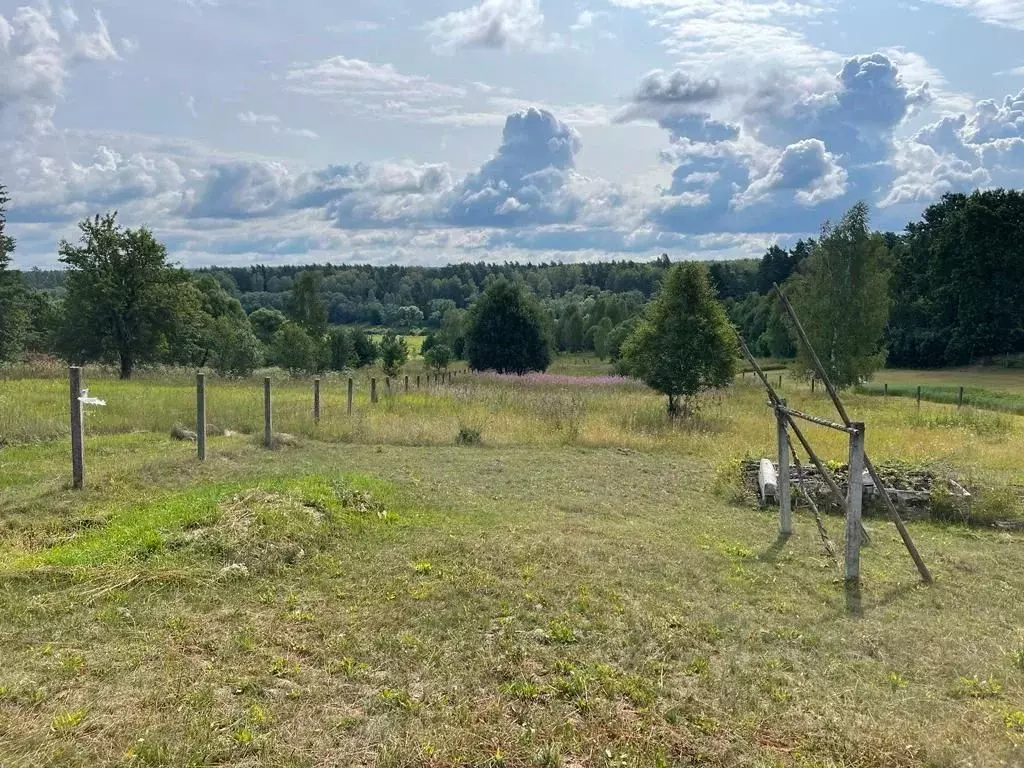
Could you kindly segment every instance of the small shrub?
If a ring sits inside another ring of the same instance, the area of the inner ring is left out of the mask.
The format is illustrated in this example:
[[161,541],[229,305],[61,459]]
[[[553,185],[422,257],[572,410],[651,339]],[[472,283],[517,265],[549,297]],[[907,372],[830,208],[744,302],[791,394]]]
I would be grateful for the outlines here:
[[549,642],[564,644],[574,644],[578,642],[578,638],[573,627],[563,620],[556,619],[549,622],[545,636]]
[[500,686],[501,693],[514,698],[525,700],[531,700],[540,697],[540,688],[536,683],[523,679],[519,679],[505,683]]
[[951,693],[955,698],[993,698],[1000,694],[1003,685],[997,680],[992,678],[985,679],[974,676],[960,676],[954,684]]
[[74,729],[83,721],[88,711],[82,708],[72,710],[68,710],[57,713],[51,720],[51,730],[57,733],[63,733]]
[[478,428],[465,425],[460,425],[456,440],[457,444],[462,445],[478,445],[482,443],[482,431]]

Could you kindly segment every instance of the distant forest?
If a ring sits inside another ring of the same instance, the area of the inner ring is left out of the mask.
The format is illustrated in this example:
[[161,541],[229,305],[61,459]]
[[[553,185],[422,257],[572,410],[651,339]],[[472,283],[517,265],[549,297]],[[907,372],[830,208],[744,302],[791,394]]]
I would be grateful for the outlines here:
[[[610,358],[665,275],[671,256],[650,263],[619,261],[577,264],[461,264],[437,267],[335,265],[226,267],[198,270],[196,275],[210,275],[250,313],[262,308],[286,311],[293,286],[302,273],[315,272],[331,325],[387,326],[401,332],[441,329],[446,313],[466,309],[492,280],[502,276],[527,286],[548,311],[556,344],[561,351],[595,351]],[[1024,195],[1018,191],[995,190],[964,195],[947,195],[901,233],[884,233],[888,250],[889,294],[876,297],[892,308],[885,338],[889,365],[912,367],[959,365],[1024,353]],[[795,353],[791,337],[770,296],[772,284],[788,281],[815,247],[814,239],[799,241],[791,248],[770,247],[761,259],[707,262],[710,277],[729,314],[757,354],[787,359]],[[59,299],[65,275],[62,271],[35,271],[22,274],[27,287]],[[856,281],[857,275],[837,275],[836,279]]]

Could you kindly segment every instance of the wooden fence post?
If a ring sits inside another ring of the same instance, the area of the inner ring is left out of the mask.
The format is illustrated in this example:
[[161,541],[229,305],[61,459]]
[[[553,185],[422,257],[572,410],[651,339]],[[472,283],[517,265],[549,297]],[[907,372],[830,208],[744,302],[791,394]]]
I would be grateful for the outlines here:
[[197,373],[196,378],[196,394],[197,416],[196,423],[197,449],[198,459],[205,462],[206,454],[206,439],[207,435],[206,408],[205,374],[201,373]]
[[73,476],[73,489],[78,490],[84,489],[84,434],[82,418],[82,404],[80,400],[82,389],[81,368],[77,366],[70,366],[69,371],[69,379],[71,431],[71,452]]
[[418,391],[421,387],[421,376],[417,374],[416,379],[416,387]]
[[917,409],[920,410],[921,404],[921,387],[919,384],[917,387],[917,394],[916,398],[917,402]]
[[783,375],[781,374],[779,374],[779,385],[780,389],[782,385]]
[[405,393],[409,393],[409,377],[407,374],[404,378],[404,389]]
[[271,379],[265,376],[264,383],[264,447],[269,448],[273,447],[272,412],[271,387]]
[[[790,470],[790,450],[787,427],[788,423],[785,412],[776,409],[777,429],[778,464],[778,493],[780,508],[780,532],[782,536],[790,536],[793,532],[791,501]],[[779,404],[782,408],[786,406],[786,401],[780,399]]]
[[816,381],[816,377],[812,377],[811,380],[811,389],[812,395],[815,391]]
[[886,399],[888,396],[888,383],[884,383],[883,388],[884,386],[883,395]]
[[[863,477],[865,465],[865,427],[863,423],[855,422],[850,425],[856,431],[850,436],[849,475],[845,536],[845,577],[848,582],[859,582],[860,570],[860,562],[863,486]],[[886,489],[880,488],[880,493],[886,493]]]
[[317,426],[320,422],[321,408],[321,400],[320,395],[321,379],[318,377],[314,379],[313,385],[314,389],[313,408],[313,414],[314,422]]
[[961,386],[959,389],[958,402],[958,408],[962,408],[964,399],[964,387]]
[[371,403],[374,404],[378,402],[377,397],[376,378],[371,378]]
[[347,414],[351,416],[353,409],[353,403],[354,383],[353,378],[349,377],[347,384]]

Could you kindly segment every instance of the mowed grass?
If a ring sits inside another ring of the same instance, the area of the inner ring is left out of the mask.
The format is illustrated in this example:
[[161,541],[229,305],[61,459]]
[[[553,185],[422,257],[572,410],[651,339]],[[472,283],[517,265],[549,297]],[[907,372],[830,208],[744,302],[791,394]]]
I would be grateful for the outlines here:
[[[196,462],[193,445],[167,439],[170,423],[187,420],[195,398],[187,378],[119,383],[87,375],[87,386],[111,404],[88,414],[86,491],[69,491],[66,437],[59,425],[66,382],[0,381],[0,396],[25,404],[17,413],[0,407],[8,444],[0,452],[0,759],[4,766],[182,765],[321,766],[1004,766],[1024,763],[1024,535],[917,522],[909,526],[937,582],[924,588],[892,527],[880,519],[866,521],[874,543],[863,552],[863,589],[849,593],[821,549],[812,520],[798,513],[796,537],[780,542],[774,515],[737,496],[730,469],[745,455],[769,455],[774,438],[763,392],[744,382],[706,404],[699,424],[666,425],[661,399],[636,385],[530,384],[467,376],[453,385],[360,404],[350,421],[326,383],[324,421],[312,426],[310,382],[275,382],[276,428],[303,436],[299,446],[266,452],[250,434],[211,438],[207,463]],[[873,456],[940,463],[1002,492],[1020,483],[1021,418],[932,405],[852,395],[849,410],[866,421]],[[237,431],[261,429],[261,382],[210,382],[210,420]],[[783,392],[799,408],[830,416],[822,397],[786,383]],[[843,440],[811,429],[828,458],[842,459]],[[459,426],[478,425],[483,444],[455,446]],[[841,519],[827,519],[831,535],[841,542]]]
[[876,374],[873,381],[857,387],[860,393],[878,396],[887,394],[893,397],[917,397],[917,391],[920,386],[922,400],[950,404],[959,404],[961,386],[963,390],[963,403],[971,407],[1014,413],[1019,415],[1024,414],[1024,370],[990,367],[976,367],[927,371],[884,370]]

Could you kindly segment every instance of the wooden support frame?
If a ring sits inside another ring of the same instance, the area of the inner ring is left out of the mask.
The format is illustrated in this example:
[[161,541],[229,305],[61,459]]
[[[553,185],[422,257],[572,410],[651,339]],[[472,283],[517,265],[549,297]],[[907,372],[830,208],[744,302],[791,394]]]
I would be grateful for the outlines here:
[[[818,375],[843,422],[849,427],[853,425],[825,369],[811,343],[791,303],[778,284],[774,284],[774,289],[801,342],[807,350]],[[896,527],[924,582],[930,584],[933,579],[916,546],[866,451],[864,457],[864,464],[876,488],[879,492],[890,518]]]

